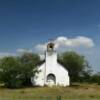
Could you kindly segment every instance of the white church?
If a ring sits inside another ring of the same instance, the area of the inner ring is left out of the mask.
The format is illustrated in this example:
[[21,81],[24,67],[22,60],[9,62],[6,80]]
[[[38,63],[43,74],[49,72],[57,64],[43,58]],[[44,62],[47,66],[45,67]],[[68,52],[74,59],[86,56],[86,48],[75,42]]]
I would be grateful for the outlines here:
[[36,74],[34,78],[33,76],[31,79],[31,83],[32,81],[33,86],[68,86],[70,85],[70,81],[68,73],[68,70],[65,69],[64,66],[63,66],[57,62],[57,53],[54,47],[55,46],[53,42],[49,42],[47,45],[47,50],[45,52],[45,62],[39,66],[37,66],[39,73]]

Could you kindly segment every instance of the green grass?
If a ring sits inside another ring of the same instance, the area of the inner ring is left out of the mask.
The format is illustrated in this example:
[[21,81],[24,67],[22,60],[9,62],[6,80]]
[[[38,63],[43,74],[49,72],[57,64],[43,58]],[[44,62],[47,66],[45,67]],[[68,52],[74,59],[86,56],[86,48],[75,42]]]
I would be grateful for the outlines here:
[[34,87],[30,88],[16,89],[14,89],[0,88],[0,100],[58,100],[56,98],[58,97],[56,96],[61,96],[62,98],[62,100],[100,100],[100,87],[99,85],[91,84],[93,85],[85,84],[80,84],[82,85],[78,85],[69,87],[51,87],[53,88],[47,87],[38,87],[32,88]]

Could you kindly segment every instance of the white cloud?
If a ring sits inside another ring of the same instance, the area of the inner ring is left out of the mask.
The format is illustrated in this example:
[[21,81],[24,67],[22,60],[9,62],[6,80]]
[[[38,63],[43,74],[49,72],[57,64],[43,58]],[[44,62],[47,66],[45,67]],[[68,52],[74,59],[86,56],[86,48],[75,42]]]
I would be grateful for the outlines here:
[[5,52],[0,52],[0,58],[11,56],[18,56],[19,54],[17,53],[30,53],[34,52],[30,49],[17,49],[15,53]]
[[15,50],[19,53],[23,53],[27,52],[28,53],[32,53],[32,50],[30,49],[25,49],[22,48]]
[[35,46],[35,49],[39,51],[45,51],[46,49],[47,43],[43,44],[39,44]]
[[0,52],[0,58],[11,56],[15,56],[15,54],[11,53],[4,52]]
[[[79,36],[75,38],[68,38],[63,36],[59,36],[61,37],[57,37],[53,42],[55,43],[55,48],[57,49],[63,47],[77,47],[82,46],[88,48],[90,48],[94,46],[94,43],[92,39],[87,37],[81,36]],[[43,44],[38,44],[35,48],[40,51],[42,51],[46,50],[47,43]]]

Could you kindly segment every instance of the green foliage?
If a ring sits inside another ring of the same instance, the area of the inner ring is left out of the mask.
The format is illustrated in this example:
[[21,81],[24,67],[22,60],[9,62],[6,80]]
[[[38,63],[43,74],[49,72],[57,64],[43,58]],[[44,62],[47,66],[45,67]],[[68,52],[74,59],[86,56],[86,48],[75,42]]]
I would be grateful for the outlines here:
[[2,59],[0,65],[0,81],[5,84],[6,87],[11,87],[12,88],[16,87],[20,87],[22,83],[21,81],[21,77],[19,77],[21,74],[21,68],[20,63],[15,59],[17,58],[11,57],[6,57]]
[[91,76],[91,81],[89,82],[94,83],[98,83],[100,86],[100,72],[98,73],[97,73]]
[[58,61],[65,66],[65,68],[69,71],[69,75],[71,79],[71,82],[80,81],[80,76],[83,76],[88,73],[89,75],[90,70],[89,72],[90,67],[86,60],[85,60],[84,56],[82,56],[78,54],[75,52],[67,52],[63,53],[63,54],[59,56]]
[[23,77],[23,85],[27,86],[32,84],[31,83],[30,77],[34,76],[37,71],[36,67],[40,61],[40,59],[38,55],[30,53],[26,53],[20,57],[19,60],[21,64]]
[[38,56],[35,54],[26,53],[20,57],[3,57],[5,58],[1,59],[0,64],[0,82],[4,83],[5,86],[11,88],[17,88],[25,86],[27,86],[31,85],[31,80],[30,78],[35,75],[35,74],[37,71],[36,66],[40,60]]

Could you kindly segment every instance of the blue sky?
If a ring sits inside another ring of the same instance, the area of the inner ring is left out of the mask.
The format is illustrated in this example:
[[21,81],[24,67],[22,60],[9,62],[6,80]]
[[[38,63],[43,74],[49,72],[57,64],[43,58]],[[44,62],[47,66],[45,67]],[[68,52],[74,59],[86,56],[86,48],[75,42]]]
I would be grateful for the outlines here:
[[92,66],[92,67],[94,71],[100,71],[100,52],[99,54],[100,48],[100,0],[0,0],[0,55],[5,55],[9,53],[16,53],[16,50],[22,48],[28,49],[32,49],[34,53],[35,49],[34,48],[37,44],[44,43],[50,39],[54,39],[58,37],[62,36],[70,38],[74,38],[78,36],[82,36],[90,38],[94,42],[94,46],[90,48],[82,48],[78,47],[72,49],[74,50],[85,55],[88,60]]

